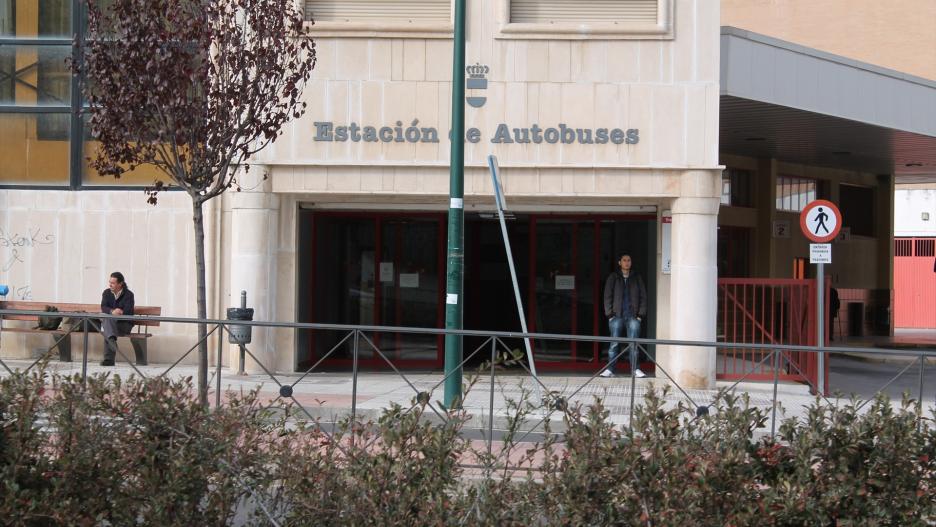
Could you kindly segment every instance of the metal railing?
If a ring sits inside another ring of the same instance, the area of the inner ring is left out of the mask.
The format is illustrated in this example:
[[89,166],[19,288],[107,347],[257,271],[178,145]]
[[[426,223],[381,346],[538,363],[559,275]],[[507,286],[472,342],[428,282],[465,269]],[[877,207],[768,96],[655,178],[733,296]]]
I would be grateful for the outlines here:
[[[459,370],[480,362],[469,390],[459,402],[465,412],[482,414],[477,427],[463,426],[462,434],[475,432],[483,437],[487,454],[484,465],[463,460],[458,464],[467,469],[486,469],[493,463],[498,470],[535,471],[539,468],[510,460],[512,446],[540,441],[539,431],[555,415],[565,415],[579,405],[588,405],[596,395],[605,397],[605,409],[617,404],[620,411],[611,418],[627,416],[624,426],[631,426],[639,391],[649,388],[647,380],[638,380],[633,371],[623,381],[600,379],[600,374],[611,362],[595,363],[591,374],[562,379],[558,386],[553,375],[534,376],[525,361],[525,354],[512,351],[509,339],[532,338],[535,342],[554,341],[600,343],[605,346],[618,341],[632,354],[641,354],[654,365],[658,379],[672,387],[676,405],[686,403],[698,417],[712,412],[712,404],[725,394],[741,390],[760,393],[753,405],[769,406],[770,436],[776,435],[780,409],[780,374],[802,375],[793,354],[866,352],[889,357],[910,357],[906,364],[875,392],[883,391],[917,364],[916,402],[919,416],[918,428],[924,426],[923,411],[927,359],[936,359],[936,350],[908,350],[797,346],[776,346],[746,367],[746,373],[772,371],[772,381],[743,386],[744,376],[716,390],[700,390],[682,386],[647,350],[652,346],[673,346],[714,354],[718,347],[764,350],[764,344],[709,342],[656,339],[636,339],[589,336],[376,326],[223,320],[170,317],[117,316],[92,313],[56,313],[69,321],[69,326],[54,334],[51,346],[35,359],[13,359],[2,356],[5,316],[48,316],[41,311],[0,310],[0,373],[14,374],[15,369],[28,372],[51,356],[59,343],[77,333],[82,337],[80,380],[87,381],[91,329],[100,330],[102,318],[131,321],[149,320],[165,324],[207,324],[209,331],[170,364],[137,366],[118,348],[118,355],[141,377],[170,375],[203,342],[213,337],[218,339],[212,366],[215,408],[222,405],[224,334],[234,325],[336,333],[333,345],[308,368],[297,372],[281,373],[259,359],[249,346],[241,346],[242,352],[260,367],[262,380],[268,379],[276,385],[276,394],[264,403],[270,409],[280,400],[286,401],[333,439],[333,434],[298,393],[302,387],[316,386],[322,378],[309,376],[320,372],[326,361],[342,348],[351,355],[350,406],[343,417],[354,428],[363,416],[360,359],[366,353],[400,378],[402,416],[422,407],[422,415],[443,423],[456,416],[438,402],[437,392],[444,386],[447,375],[426,374],[401,370],[401,360],[380,346],[382,334],[458,335],[482,340],[465,355]],[[519,408],[505,403],[510,397],[530,403],[527,424],[510,437],[510,445],[505,444],[502,430],[496,430],[496,418]],[[241,481],[271,524],[277,526],[277,515],[263,507],[262,492]],[[816,387],[809,383],[810,392],[800,396],[804,405],[819,401],[836,405],[827,394],[816,394]],[[370,449],[379,439],[350,434],[350,448]],[[233,360],[227,378],[229,382],[242,382]],[[535,390],[542,395],[538,400],[528,401]],[[499,391],[502,402],[499,408],[495,401]],[[622,353],[617,360],[628,362]],[[858,403],[863,407],[872,397]],[[151,338],[161,338],[158,330]],[[477,388],[487,383],[487,390]],[[335,444],[344,451],[339,440]]]
[[[541,396],[537,403],[544,412],[539,422],[528,430],[534,431],[554,412],[563,412],[575,403],[585,403],[596,394],[595,384],[604,389],[604,394],[625,401],[623,415],[632,416],[638,394],[645,385],[631,372],[625,386],[617,382],[611,387],[598,376],[611,362],[596,363],[590,375],[566,377],[558,388],[549,376],[534,376],[523,357],[513,357],[507,339],[531,338],[536,342],[556,341],[610,344],[617,341],[631,354],[638,354],[653,363],[659,381],[665,381],[679,400],[689,404],[699,415],[706,413],[718,393],[733,392],[755,371],[762,380],[764,371],[771,372],[772,380],[761,382],[758,386],[770,389],[771,435],[776,433],[780,380],[791,375],[806,378],[794,358],[804,353],[867,353],[882,357],[910,357],[906,364],[874,393],[885,390],[914,366],[918,366],[918,381],[914,395],[921,408],[925,397],[925,374],[927,358],[936,358],[936,350],[774,345],[746,366],[744,374],[717,390],[687,389],[648,352],[649,347],[679,346],[684,354],[689,350],[710,353],[719,348],[748,349],[763,352],[766,344],[688,341],[665,339],[634,339],[596,336],[357,325],[251,321],[144,316],[117,316],[95,313],[56,313],[71,323],[63,332],[55,335],[49,348],[25,367],[27,372],[51,354],[61,341],[77,333],[82,336],[81,379],[88,376],[89,338],[92,329],[100,332],[100,321],[105,318],[127,321],[157,321],[161,324],[208,325],[207,333],[167,366],[140,368],[118,348],[118,356],[140,376],[171,374],[204,340],[216,337],[217,345],[211,370],[214,377],[214,404],[220,407],[222,400],[224,333],[234,325],[336,333],[335,344],[308,368],[298,372],[282,373],[261,359],[247,346],[241,348],[277,387],[276,399],[289,400],[311,418],[313,414],[296,396],[296,388],[313,373],[322,371],[326,361],[344,347],[350,348],[351,360],[350,416],[353,421],[359,417],[360,357],[365,353],[398,376],[411,393],[413,407],[424,403],[439,420],[446,420],[447,410],[436,402],[436,393],[449,377],[444,375],[435,382],[413,382],[414,376],[426,376],[417,372],[404,371],[401,360],[380,348],[380,334],[455,335],[483,339],[481,344],[465,354],[458,371],[482,361],[488,386],[485,408],[478,405],[477,385],[460,403],[487,412],[485,437],[493,442],[496,408],[495,399],[498,389],[498,375],[515,383],[532,383],[528,395],[534,392]],[[48,316],[43,311],[0,310],[0,339],[3,335],[4,316]],[[817,386],[807,380],[810,393],[833,405],[828,393],[817,394]],[[0,367],[12,374],[9,358],[4,359],[0,340]],[[627,363],[627,357],[621,354],[617,361]],[[507,362],[516,369],[503,369]],[[158,330],[151,338],[161,338]]]

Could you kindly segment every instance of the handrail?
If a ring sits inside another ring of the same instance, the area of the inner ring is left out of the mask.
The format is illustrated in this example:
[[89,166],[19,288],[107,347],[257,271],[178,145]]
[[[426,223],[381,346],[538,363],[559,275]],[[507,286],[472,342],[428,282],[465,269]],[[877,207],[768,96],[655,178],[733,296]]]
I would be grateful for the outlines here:
[[[408,333],[507,338],[528,338],[540,340],[550,340],[609,343],[618,342],[653,345],[754,349],[774,348],[789,351],[852,353],[858,351],[866,353],[879,353],[885,355],[897,355],[936,356],[936,349],[920,348],[912,350],[882,347],[867,348],[863,347],[821,346],[757,343],[736,343],[724,341],[714,341],[613,337],[608,336],[572,335],[550,333],[452,329],[402,326],[358,325],[301,322],[249,321],[206,318],[205,319],[182,317],[113,315],[101,313],[74,312],[56,312],[55,316],[89,319],[102,319],[109,318],[128,321],[141,320],[186,324],[231,325],[258,327],[370,332],[385,333]],[[49,312],[0,309],[0,320],[7,315],[49,316]]]

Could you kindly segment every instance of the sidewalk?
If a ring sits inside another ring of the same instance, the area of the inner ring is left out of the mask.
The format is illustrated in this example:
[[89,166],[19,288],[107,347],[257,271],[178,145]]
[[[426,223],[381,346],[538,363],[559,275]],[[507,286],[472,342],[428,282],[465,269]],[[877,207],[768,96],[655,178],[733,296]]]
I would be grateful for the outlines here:
[[[832,341],[829,345],[838,347],[875,348],[898,350],[906,350],[910,352],[925,350],[936,351],[936,329],[905,329],[897,328],[892,336],[876,336],[848,337],[843,340]],[[872,351],[865,350],[842,354],[849,357],[868,362],[874,362],[898,364],[905,364],[915,358],[911,355],[903,356],[887,354],[876,354]],[[926,360],[928,365],[936,365],[936,357],[930,357]]]
[[[354,389],[351,372],[312,373],[301,379],[298,373],[276,374],[276,381],[263,374],[240,376],[226,368],[222,370],[221,392],[259,389],[262,399],[273,401],[278,397],[281,385],[293,385],[292,397],[312,418],[333,422],[351,414]],[[428,392],[434,408],[441,414],[439,402],[443,396],[443,374],[439,372],[404,373],[405,378],[391,372],[361,372],[357,384],[355,413],[361,419],[376,419],[385,408],[394,403],[409,409],[413,405],[418,392]],[[493,400],[490,391],[490,376],[480,377],[463,403],[470,416],[466,429],[488,430],[492,404],[495,430],[502,430],[506,425],[512,406],[526,394],[531,403],[539,400],[532,377],[511,372],[497,372]],[[612,422],[623,425],[629,422],[631,398],[631,377],[619,377],[608,379],[578,375],[544,375],[539,378],[549,391],[566,399],[569,407],[592,404],[597,396],[602,399]],[[779,418],[805,415],[806,408],[815,402],[806,385],[783,383],[778,385],[777,398],[780,404]],[[672,386],[666,398],[668,407],[682,403],[692,409],[711,403],[719,389],[729,387],[733,383],[719,382],[716,390],[686,390],[685,394]],[[769,417],[772,406],[773,386],[769,383],[740,383],[735,390],[737,394],[747,394],[751,404],[767,411]],[[542,420],[548,416],[553,431],[562,431],[561,414],[537,408],[522,430],[541,431]],[[669,383],[662,379],[638,379],[635,383],[635,405],[641,405],[644,396],[650,388],[661,389]],[[125,377],[136,373],[128,364],[119,364],[111,369],[89,364],[88,375],[108,372]],[[51,361],[48,370],[64,374],[80,374],[81,362],[66,363]],[[169,374],[172,378],[196,377],[195,366],[176,366]],[[138,368],[143,375],[153,377],[163,373],[168,365],[150,365]],[[214,404],[217,381],[214,371],[209,371],[210,402]],[[12,369],[29,367],[29,361],[5,360],[6,364]],[[928,398],[924,403],[931,407],[935,400]],[[768,421],[766,433],[771,429]],[[470,372],[466,372],[466,384]]]

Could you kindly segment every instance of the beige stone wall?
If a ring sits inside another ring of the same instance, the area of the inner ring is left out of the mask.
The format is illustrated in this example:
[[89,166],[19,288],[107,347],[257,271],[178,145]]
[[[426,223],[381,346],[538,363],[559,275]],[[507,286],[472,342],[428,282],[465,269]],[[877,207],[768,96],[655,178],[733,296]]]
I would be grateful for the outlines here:
[[[478,128],[481,141],[466,144],[466,165],[483,166],[487,155],[496,153],[503,167],[622,168],[715,167],[717,160],[718,83],[718,4],[708,0],[674,0],[673,10],[674,38],[661,40],[521,40],[501,33],[499,17],[502,0],[472,1],[468,23],[467,63],[488,65],[488,90],[469,90],[467,95],[483,95],[488,99],[482,108],[466,107],[466,128]],[[412,168],[420,167],[420,173],[446,174],[449,146],[452,42],[449,38],[317,38],[318,65],[303,97],[308,106],[306,115],[291,125],[285,135],[263,154],[261,161],[272,165],[276,191],[333,190],[332,186],[361,186],[351,191],[368,192],[386,186],[386,167],[398,167],[390,191],[413,192]],[[639,143],[631,145],[531,144],[492,144],[490,140],[501,122],[511,129],[538,125],[544,128],[565,124],[572,128],[639,130]],[[439,133],[439,143],[314,142],[316,121],[329,121],[337,125],[357,124],[408,128],[418,118],[418,127],[435,127]],[[349,167],[348,181],[334,182],[327,172],[309,167]],[[304,166],[300,171],[290,171],[289,167]]]
[[936,78],[936,1],[927,0],[721,0],[721,25],[738,27],[862,61],[930,79]]
[[[481,0],[470,3],[467,62],[488,65],[488,89],[479,94],[488,98],[483,108],[466,107],[466,127],[479,129],[480,141],[466,144],[466,206],[490,207],[491,187],[485,163],[489,152],[499,156],[508,202],[532,211],[620,211],[640,205],[668,211],[679,197],[714,199],[718,194],[718,3],[710,0],[664,0],[672,8],[669,31],[644,38],[569,37],[523,39],[500,32],[506,0]],[[247,304],[258,309],[257,319],[289,321],[296,317],[296,209],[301,205],[337,204],[367,208],[400,206],[444,210],[447,205],[452,42],[447,35],[417,34],[387,38],[378,30],[352,37],[320,36],[316,39],[319,63],[304,94],[307,115],[288,126],[285,134],[256,160],[272,178],[241,195],[228,194],[212,203],[206,217],[208,269],[209,316],[222,316],[224,307],[237,304],[241,287],[254,288]],[[29,287],[34,300],[96,302],[111,270],[122,269],[140,304],[161,305],[166,316],[195,316],[194,264],[190,201],[181,193],[163,194],[157,207],[149,207],[140,192],[9,191],[0,191],[0,227],[15,234],[36,227],[51,235],[51,243],[33,248],[25,264],[1,275],[0,283]],[[510,127],[570,128],[640,130],[637,144],[492,144],[490,140],[501,122]],[[316,142],[314,121],[330,121],[337,125],[408,127],[418,118],[418,126],[437,129],[439,143]],[[295,342],[292,330],[258,332],[255,350],[273,369],[293,370]],[[160,327],[151,343],[151,361],[168,362],[194,343],[194,328]],[[670,275],[658,274],[658,336],[669,335]],[[29,355],[34,343],[19,336],[3,335],[3,351]],[[0,246],[0,258],[8,262],[12,251]],[[234,364],[235,354],[227,353],[224,362]]]
[[[139,305],[161,306],[163,316],[194,317],[197,313],[195,301],[194,240],[190,199],[185,193],[171,192],[160,194],[158,206],[148,205],[142,191],[96,191],[80,192],[56,191],[0,190],[0,284],[10,285],[11,292],[5,299],[57,302],[98,303],[112,271],[122,271]],[[150,361],[171,363],[195,342],[195,328],[171,324],[151,329],[156,336],[149,343]],[[48,336],[5,333],[2,337],[3,356],[29,357],[51,344]],[[92,360],[100,355],[100,338],[92,338]],[[80,358],[80,338],[73,338],[73,357]],[[133,353],[129,343],[121,341],[121,349],[131,357]]]

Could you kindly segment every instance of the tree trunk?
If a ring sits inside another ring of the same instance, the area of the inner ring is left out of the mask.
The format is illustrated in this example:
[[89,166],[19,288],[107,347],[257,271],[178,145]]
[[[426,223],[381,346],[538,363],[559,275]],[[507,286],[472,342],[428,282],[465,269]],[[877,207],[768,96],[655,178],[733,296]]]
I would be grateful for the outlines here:
[[[193,197],[193,217],[195,236],[196,273],[197,285],[197,317],[203,320],[207,318],[205,274],[206,275],[203,213],[202,208],[203,202]],[[198,338],[200,343],[198,349],[198,394],[199,402],[203,407],[208,407],[208,360],[207,323],[198,323]],[[218,353],[222,353],[219,348]]]

